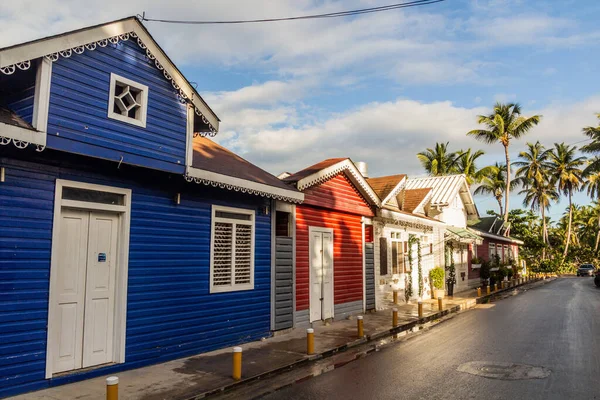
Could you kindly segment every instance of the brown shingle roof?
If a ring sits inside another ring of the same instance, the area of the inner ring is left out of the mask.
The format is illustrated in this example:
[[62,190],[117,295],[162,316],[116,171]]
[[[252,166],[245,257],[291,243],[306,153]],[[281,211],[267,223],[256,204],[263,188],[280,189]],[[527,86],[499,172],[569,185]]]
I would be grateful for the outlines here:
[[404,191],[402,206],[402,210],[412,213],[425,198],[431,191],[431,188],[424,188],[422,189],[409,189]]
[[198,137],[194,139],[192,167],[249,181],[263,184],[283,189],[295,191],[295,189],[280,180],[276,177],[258,167],[232,152],[209,139],[205,137]]
[[0,123],[6,123],[4,124],[12,125],[27,129],[35,130],[32,125],[28,123],[15,113],[8,109],[0,107]]
[[332,159],[327,159],[299,171],[283,179],[283,181],[288,182],[296,182],[321,170],[336,164],[343,161],[348,158],[330,158]]
[[392,191],[407,175],[401,174],[397,175],[388,176],[373,178],[368,178],[367,181],[372,188],[376,193],[381,200],[385,199]]

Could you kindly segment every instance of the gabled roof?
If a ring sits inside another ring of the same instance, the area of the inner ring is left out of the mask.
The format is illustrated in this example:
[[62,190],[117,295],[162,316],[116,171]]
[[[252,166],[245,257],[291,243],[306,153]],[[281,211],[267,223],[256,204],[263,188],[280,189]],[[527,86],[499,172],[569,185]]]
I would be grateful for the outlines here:
[[92,51],[99,47],[105,47],[110,44],[116,44],[122,41],[133,39],[143,49],[145,49],[149,60],[153,60],[157,68],[162,71],[165,77],[179,93],[180,99],[192,105],[202,124],[198,124],[197,132],[207,133],[212,136],[217,133],[219,125],[219,119],[216,115],[152,37],[140,21],[135,17],[129,17],[123,19],[88,27],[0,49],[0,73],[11,75],[18,69],[27,71],[33,64],[33,60],[44,57],[51,61],[55,61],[62,57],[69,58],[73,53],[80,54],[86,51]]
[[274,176],[206,137],[198,137],[194,139],[192,167],[188,171],[187,179],[213,186],[244,192],[248,192],[262,196],[290,202],[302,202],[305,196],[293,187],[285,183]]
[[406,175],[404,174],[398,174],[396,175],[386,176],[366,179],[369,184],[378,196],[382,200],[382,204],[384,204],[402,188]]
[[402,205],[402,210],[412,213],[420,207],[430,195],[432,192],[432,188],[424,188],[420,189],[408,189],[404,191]]
[[406,189],[413,189],[432,188],[432,197],[431,202],[432,206],[441,207],[449,206],[457,194],[461,197],[469,216],[478,216],[478,212],[468,186],[465,176],[461,174],[444,176],[417,178],[411,178],[407,180]]
[[349,158],[333,158],[327,159],[297,172],[283,179],[283,181],[294,184],[298,190],[302,191],[308,188],[325,182],[343,172],[368,202],[377,206],[381,206],[381,200],[355,165]]
[[508,234],[509,229],[509,224],[505,224],[503,220],[494,216],[482,217],[476,220],[468,221],[468,228],[480,235],[492,239],[509,242],[522,245],[524,242],[518,239],[510,237]]

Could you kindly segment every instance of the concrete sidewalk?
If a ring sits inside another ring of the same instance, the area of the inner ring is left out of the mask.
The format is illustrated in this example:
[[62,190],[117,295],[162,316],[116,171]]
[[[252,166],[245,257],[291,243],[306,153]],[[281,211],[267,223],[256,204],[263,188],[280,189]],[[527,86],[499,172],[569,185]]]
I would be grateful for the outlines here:
[[[438,319],[447,314],[474,307],[478,302],[485,302],[487,295],[477,298],[474,290],[454,297],[444,299],[444,310],[440,313],[436,300],[424,300],[424,318],[418,319],[417,303],[397,305],[399,317],[399,326],[392,328],[392,311],[388,309],[364,314],[364,329],[365,337],[358,339],[356,318],[312,325],[315,331],[315,355],[310,356],[306,355],[306,330],[299,328],[261,341],[243,344],[243,357],[242,381],[234,381],[231,377],[232,354],[229,348],[142,368],[118,373],[120,399],[144,399],[148,400],[171,399],[198,399],[225,391],[237,386],[271,376],[332,355],[358,345],[417,328],[422,324]],[[105,398],[105,377],[100,377],[10,398],[14,400],[101,399]]]

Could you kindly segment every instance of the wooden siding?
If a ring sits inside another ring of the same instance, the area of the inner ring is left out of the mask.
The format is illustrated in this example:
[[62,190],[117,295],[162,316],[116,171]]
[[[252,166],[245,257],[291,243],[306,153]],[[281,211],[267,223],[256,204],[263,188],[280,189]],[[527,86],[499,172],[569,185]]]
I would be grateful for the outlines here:
[[[111,45],[81,54],[74,54],[69,58],[61,58],[53,63],[48,126],[48,148],[116,161],[125,163],[178,173],[184,173],[186,150],[186,106],[179,101],[175,90],[135,41],[131,39],[115,46]],[[108,107],[111,72],[147,86],[149,90],[148,99],[147,123],[145,128],[108,118]]]
[[30,124],[32,123],[34,103],[36,69],[35,64],[29,70],[23,71],[18,69],[13,75],[0,75],[0,104],[12,110],[24,120]]
[[371,243],[374,241],[373,230],[373,225],[365,225],[365,243]]
[[304,204],[316,206],[370,217],[374,216],[373,212],[368,203],[343,173],[341,173],[320,185],[311,187],[303,191],[305,196]]
[[332,228],[334,237],[334,304],[338,304],[361,300],[363,295],[362,234],[361,216],[304,205],[297,205],[296,213],[296,310],[304,310],[309,308],[309,226]]
[[[6,167],[6,181],[0,185],[0,312],[0,397],[6,396],[156,363],[258,339],[270,334],[271,216],[260,215],[259,207],[265,204],[262,198],[184,182],[182,177],[152,171],[136,176],[134,168],[121,167],[119,171],[109,162],[88,160],[84,167],[83,158],[61,154],[61,159],[78,160],[73,166],[67,166],[65,161],[45,165],[0,157],[0,165]],[[132,197],[125,363],[76,374],[45,380],[46,343],[54,188],[56,178],[129,188],[133,190]],[[255,262],[255,290],[209,295],[209,251],[211,204],[256,209]],[[175,205],[172,199],[176,191],[181,192],[181,205]],[[113,171],[112,175],[102,175],[91,171]],[[38,159],[50,156],[52,152],[44,152]]]

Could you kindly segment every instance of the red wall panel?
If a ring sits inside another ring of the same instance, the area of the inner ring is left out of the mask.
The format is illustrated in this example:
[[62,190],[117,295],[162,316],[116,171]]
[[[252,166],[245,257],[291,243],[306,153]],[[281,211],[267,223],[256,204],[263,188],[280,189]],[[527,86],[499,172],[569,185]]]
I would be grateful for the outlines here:
[[365,243],[372,243],[373,241],[373,226],[371,225],[366,225],[365,228]]
[[361,216],[304,205],[296,206],[296,310],[304,310],[309,308],[309,278],[310,274],[309,265],[309,226],[332,228],[334,239],[334,303],[339,304],[353,301],[362,300],[363,290],[362,235]]
[[304,191],[305,199],[303,204],[312,205],[325,208],[372,217],[374,214],[368,203],[344,174],[345,173],[341,173],[320,185],[311,187]]

